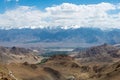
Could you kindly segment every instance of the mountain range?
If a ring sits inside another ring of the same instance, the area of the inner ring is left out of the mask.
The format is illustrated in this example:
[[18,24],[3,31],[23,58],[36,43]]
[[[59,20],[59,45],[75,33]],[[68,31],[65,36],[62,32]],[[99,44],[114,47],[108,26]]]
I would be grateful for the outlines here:
[[[92,47],[82,50],[82,51],[77,49],[77,51],[75,50],[73,51],[78,53],[76,54],[71,52],[71,54],[59,54],[48,57],[43,57],[42,55],[38,55],[38,53],[36,53],[36,51],[29,49],[17,47],[0,47],[0,80],[119,80],[120,78],[120,48],[118,47],[106,44],[101,45]],[[71,56],[71,55],[75,55],[76,56]]]
[[[39,29],[33,29],[25,28],[23,29],[12,29],[6,30],[4,29],[0,29],[0,44],[8,43],[12,43],[12,44],[14,43],[19,44],[17,43],[23,44],[21,43],[26,44],[47,43],[59,43],[61,42],[64,48],[64,45],[65,47],[68,42],[70,48],[71,45],[71,47],[78,46],[84,46],[83,44],[89,45],[96,44],[94,45],[106,43],[113,44],[120,43],[120,29],[114,29],[102,30],[98,28],[86,28],[68,29],[54,28],[56,29],[46,28],[42,29],[38,28]],[[56,46],[60,46],[60,44],[56,44]],[[52,44],[48,44],[50,45]]]

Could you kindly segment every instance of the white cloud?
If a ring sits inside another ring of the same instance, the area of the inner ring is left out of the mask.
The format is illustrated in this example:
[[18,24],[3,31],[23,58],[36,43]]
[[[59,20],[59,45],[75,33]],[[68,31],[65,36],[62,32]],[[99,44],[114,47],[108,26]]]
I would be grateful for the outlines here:
[[45,18],[43,17],[47,14],[46,13],[42,13],[41,11],[33,9],[33,7],[22,6],[20,7],[16,8],[18,9],[6,11],[5,13],[0,15],[0,26],[3,28],[9,28],[7,29],[12,28],[27,28],[31,27],[32,28],[36,27],[40,27],[47,26],[45,24],[47,23],[43,20],[41,20]]
[[[47,7],[44,12],[39,10],[34,7],[24,6],[20,6],[17,8],[13,10],[7,10],[4,14],[0,14],[0,24],[1,28],[8,28],[6,29],[13,28],[36,28],[51,27],[55,27],[60,26],[64,28],[71,28],[86,27],[90,27],[107,28],[120,28],[120,4],[116,5],[109,3],[103,3],[87,5],[79,5],[68,3],[63,3],[63,4],[51,7]],[[116,14],[112,14],[112,11],[117,11],[117,13]]]

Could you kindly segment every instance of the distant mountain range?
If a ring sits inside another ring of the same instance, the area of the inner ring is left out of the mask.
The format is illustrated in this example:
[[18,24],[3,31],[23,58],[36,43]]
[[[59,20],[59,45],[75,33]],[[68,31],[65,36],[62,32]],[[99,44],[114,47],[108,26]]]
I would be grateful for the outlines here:
[[25,28],[27,29],[12,29],[8,30],[0,29],[0,40],[1,44],[3,42],[7,42],[26,43],[24,44],[33,43],[37,43],[42,42],[49,43],[53,42],[52,43],[60,42],[67,43],[73,43],[71,44],[78,43],[95,44],[101,44],[106,43],[113,44],[120,43],[120,29],[115,29],[103,30],[96,28],[85,28],[69,29],[63,29],[59,28],[51,29],[47,28],[41,29],[31,29]]

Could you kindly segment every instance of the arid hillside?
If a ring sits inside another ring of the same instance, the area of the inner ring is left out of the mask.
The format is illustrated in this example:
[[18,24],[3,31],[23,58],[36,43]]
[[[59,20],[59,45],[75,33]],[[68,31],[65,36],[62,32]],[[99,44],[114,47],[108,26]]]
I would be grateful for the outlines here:
[[23,48],[15,47],[10,47],[12,48],[8,47],[0,47],[0,61],[3,63],[9,63],[13,62],[16,63],[14,62],[18,63],[22,63],[26,62],[31,63],[36,63],[41,59],[37,54],[37,53],[32,50]]
[[[87,51],[82,54],[87,54],[83,56],[81,56],[75,57],[77,56],[71,57],[71,55],[62,54],[56,55],[49,57],[44,57],[41,61],[41,59],[39,60],[35,63],[23,62],[16,61],[19,59],[17,58],[13,58],[15,59],[11,61],[13,62],[10,62],[11,58],[7,60],[9,63],[10,64],[6,64],[2,62],[0,65],[0,80],[119,80],[120,78],[120,63],[119,56],[115,57],[112,55],[119,55],[119,48],[105,44],[100,46],[90,48],[84,51]],[[11,52],[11,54],[17,55],[26,55],[30,54],[31,55],[31,50],[20,48],[13,47],[15,48],[11,48],[7,48],[4,50],[0,50],[6,52],[7,49],[7,52]],[[110,57],[113,60],[110,62],[105,60],[109,60],[105,58],[104,61],[100,60],[97,60],[97,57],[102,56],[100,57],[101,59],[104,55],[108,58]],[[82,62],[87,58],[94,59],[90,57],[95,57],[94,61],[90,61]],[[26,57],[26,60],[29,60],[30,57]],[[12,56],[7,55],[7,58]],[[22,54],[24,51],[26,52],[23,54]],[[16,52],[18,53],[20,54],[16,54]],[[103,52],[105,52],[104,54],[103,56]],[[110,55],[105,55],[107,54],[109,54]],[[88,55],[89,53],[89,57]],[[27,53],[26,51],[27,50]],[[30,53],[29,52],[30,50]]]
[[86,63],[91,62],[110,62],[110,63],[120,59],[120,48],[119,47],[111,46],[113,45],[103,44],[103,45],[92,47],[82,50],[77,50],[79,49],[73,51],[77,53],[73,54],[70,54],[78,60],[84,63],[84,62],[88,62]]
[[97,63],[95,64],[86,64],[84,65],[77,62],[72,58],[68,56],[64,56],[58,55],[60,56],[56,56],[52,57],[45,62],[46,63],[36,64],[29,64],[26,62],[22,64],[23,63],[15,64],[17,63],[12,63],[8,65],[6,65],[8,70],[12,72],[11,73],[16,79],[17,80],[119,80],[120,78],[120,61],[109,64],[104,64],[102,65]]

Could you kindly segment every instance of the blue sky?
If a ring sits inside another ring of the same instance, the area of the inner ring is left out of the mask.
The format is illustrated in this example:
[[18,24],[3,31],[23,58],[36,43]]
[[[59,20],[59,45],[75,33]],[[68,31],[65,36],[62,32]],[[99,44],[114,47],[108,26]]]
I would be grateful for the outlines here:
[[59,27],[67,29],[67,28],[71,28],[88,27],[107,28],[120,28],[120,0],[0,0],[0,28],[10,29],[13,28],[35,28],[54,27]]
[[19,1],[13,0],[0,0],[0,12],[3,12],[7,9],[5,8],[9,9],[14,8],[17,6],[34,6],[41,10],[45,10],[43,9],[49,6],[58,5],[64,3],[68,3],[79,4],[77,5],[82,4],[97,4],[103,2],[107,2],[115,4],[120,2],[120,0],[17,0]]

